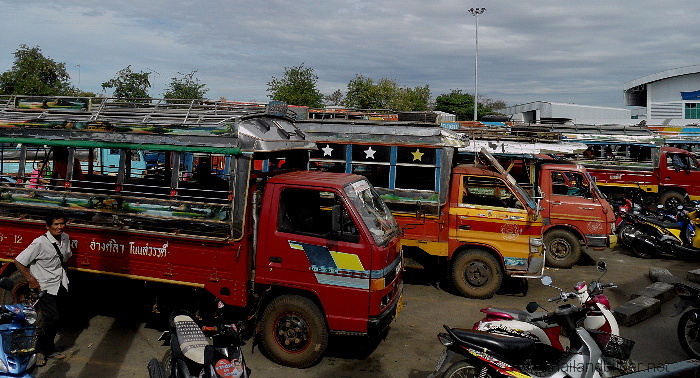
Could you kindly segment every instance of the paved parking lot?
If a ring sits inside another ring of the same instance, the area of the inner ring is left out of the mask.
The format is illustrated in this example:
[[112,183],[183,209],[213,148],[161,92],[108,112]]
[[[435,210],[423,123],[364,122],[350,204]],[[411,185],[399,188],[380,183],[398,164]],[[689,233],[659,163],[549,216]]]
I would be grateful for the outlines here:
[[[405,306],[384,340],[371,344],[347,337],[330,339],[333,344],[326,357],[318,365],[303,370],[291,369],[277,365],[264,357],[257,348],[251,349],[250,343],[243,348],[254,378],[295,376],[312,377],[424,377],[431,372],[442,347],[435,337],[444,325],[470,327],[481,318],[479,309],[488,305],[522,308],[530,301],[537,301],[547,307],[546,299],[557,294],[556,290],[541,285],[538,280],[529,280],[525,296],[520,285],[509,285],[510,294],[500,294],[486,300],[475,300],[463,298],[445,290],[425,272],[406,272],[404,292]],[[130,293],[124,292],[118,295],[110,294],[110,298],[103,298],[98,294],[85,300],[85,318],[59,335],[58,344],[67,346],[68,359],[61,361],[51,361],[37,371],[39,377],[147,377],[146,364],[151,357],[162,357],[166,349],[156,340],[161,332],[144,324],[137,308],[129,301]],[[579,280],[589,281],[598,277],[594,261],[605,260],[609,270],[603,281],[616,283],[620,287],[606,291],[614,308],[628,301],[632,295],[652,283],[648,276],[649,267],[666,268],[679,278],[685,279],[688,271],[700,268],[700,263],[662,259],[638,259],[622,249],[588,252],[589,259],[570,269],[547,269],[546,274],[552,276],[555,285],[570,291]],[[634,326],[621,328],[622,336],[637,342],[631,356],[642,367],[674,362],[687,359],[676,338],[677,318],[671,317],[677,298],[663,304],[661,313]]]

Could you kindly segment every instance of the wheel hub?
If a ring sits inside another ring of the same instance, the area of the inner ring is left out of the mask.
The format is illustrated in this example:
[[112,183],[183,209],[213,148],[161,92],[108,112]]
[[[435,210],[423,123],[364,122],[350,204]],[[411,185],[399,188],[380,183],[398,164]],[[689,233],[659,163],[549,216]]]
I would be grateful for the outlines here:
[[280,317],[276,325],[276,330],[275,334],[277,342],[285,349],[296,352],[303,350],[308,345],[309,335],[309,328],[303,318],[293,314],[288,314]]
[[483,286],[489,282],[489,268],[486,264],[478,262],[474,262],[469,265],[466,276],[468,282],[473,285],[478,286]]
[[571,253],[571,250],[567,242],[557,239],[552,242],[550,246],[551,251],[553,256],[554,256],[561,259],[567,256]]

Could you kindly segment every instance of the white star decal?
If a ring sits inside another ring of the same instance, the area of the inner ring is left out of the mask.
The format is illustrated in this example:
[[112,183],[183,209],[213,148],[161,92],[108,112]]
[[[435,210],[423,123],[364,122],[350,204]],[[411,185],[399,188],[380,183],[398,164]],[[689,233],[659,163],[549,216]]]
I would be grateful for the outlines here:
[[328,145],[326,147],[322,148],[323,153],[324,152],[323,156],[331,156],[332,152],[333,150],[335,150]]
[[377,152],[373,150],[371,146],[366,150],[364,151],[366,155],[366,159],[374,159],[374,154]]

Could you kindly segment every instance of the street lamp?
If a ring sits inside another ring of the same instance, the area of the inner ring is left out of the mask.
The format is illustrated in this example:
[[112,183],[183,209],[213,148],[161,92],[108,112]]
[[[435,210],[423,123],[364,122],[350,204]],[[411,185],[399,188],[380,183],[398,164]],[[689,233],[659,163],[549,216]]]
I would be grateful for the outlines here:
[[470,8],[468,11],[474,16],[476,17],[476,32],[475,37],[476,43],[475,66],[475,81],[474,102],[474,118],[473,116],[474,121],[477,121],[477,105],[478,83],[478,16],[484,12],[487,8]]

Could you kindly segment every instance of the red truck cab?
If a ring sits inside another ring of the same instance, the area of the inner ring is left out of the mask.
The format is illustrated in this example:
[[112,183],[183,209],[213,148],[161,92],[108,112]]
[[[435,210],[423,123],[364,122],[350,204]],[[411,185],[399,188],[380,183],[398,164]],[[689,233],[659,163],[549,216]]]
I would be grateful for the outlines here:
[[671,209],[684,202],[686,194],[691,200],[700,200],[700,166],[694,154],[685,150],[672,147],[652,147],[651,152],[651,160],[643,160],[618,158],[605,160],[589,160],[582,162],[595,179],[597,184],[604,193],[615,198],[630,198],[639,195],[643,198]]

